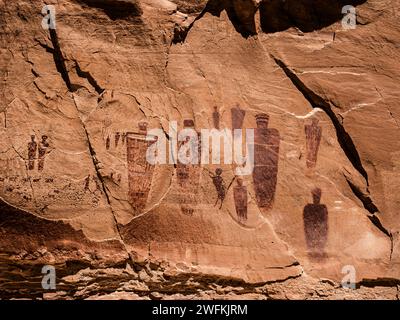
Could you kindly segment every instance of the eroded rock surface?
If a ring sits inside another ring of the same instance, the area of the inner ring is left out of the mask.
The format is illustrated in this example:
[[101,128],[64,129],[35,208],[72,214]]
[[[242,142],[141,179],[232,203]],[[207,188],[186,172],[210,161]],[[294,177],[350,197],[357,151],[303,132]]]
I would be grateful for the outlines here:
[[[0,245],[1,254],[0,296],[5,298],[88,299],[179,299],[183,298],[264,299],[397,299],[400,280],[399,211],[400,205],[400,140],[399,77],[399,4],[394,1],[325,1],[207,0],[114,0],[0,1],[1,44],[0,53]],[[174,163],[151,165],[146,162],[146,134],[157,128],[163,129],[165,141],[173,141],[170,128],[172,120],[182,129],[255,129],[255,166],[253,174],[237,177],[235,163],[186,166]],[[58,279],[56,291],[44,292],[41,287],[42,265],[55,265]],[[56,7],[56,29],[42,29],[42,9],[45,4]],[[357,9],[356,29],[344,29],[341,23],[345,4]],[[347,265],[355,269],[356,290],[345,289],[340,286]]]

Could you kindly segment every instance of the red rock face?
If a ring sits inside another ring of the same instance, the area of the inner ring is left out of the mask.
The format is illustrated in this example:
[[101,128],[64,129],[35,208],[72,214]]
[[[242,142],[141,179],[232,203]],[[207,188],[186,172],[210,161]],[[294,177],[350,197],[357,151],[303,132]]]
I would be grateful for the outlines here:
[[[391,1],[325,1],[201,0],[106,0],[65,0],[54,2],[56,29],[42,29],[42,3],[24,0],[0,2],[0,298],[150,299],[171,298],[334,298],[397,298],[400,279],[399,223],[400,157],[398,66],[400,30],[397,22],[400,5]],[[177,140],[179,131],[186,127],[201,135],[201,129],[237,129],[243,132],[243,151],[246,129],[254,129],[254,170],[250,175],[236,176],[238,164],[232,162],[221,146],[221,163],[182,164],[169,151],[186,143]],[[166,139],[166,163],[146,164],[147,146]],[[41,288],[42,265],[54,265],[58,275],[57,289],[49,292]],[[356,290],[342,289],[341,282],[349,269],[355,271]],[[348,8],[342,12],[345,5],[354,6],[357,24],[349,28]],[[146,140],[146,133],[159,128],[164,136]],[[168,129],[175,120],[178,132]]]

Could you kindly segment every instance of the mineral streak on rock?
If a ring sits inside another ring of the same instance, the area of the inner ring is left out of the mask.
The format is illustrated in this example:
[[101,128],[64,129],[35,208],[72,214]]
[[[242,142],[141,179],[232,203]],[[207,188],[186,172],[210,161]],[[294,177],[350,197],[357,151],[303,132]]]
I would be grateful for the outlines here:
[[[43,30],[41,21],[44,2],[22,0],[0,2],[0,298],[89,299],[241,299],[397,299],[400,282],[400,199],[400,140],[399,45],[400,33],[398,1],[350,0],[67,0],[45,2],[55,7],[56,29]],[[229,156],[222,147],[220,164],[147,163],[146,154],[148,145],[165,139],[168,149],[186,145],[167,129],[175,121],[179,130],[190,127],[200,136],[202,129],[254,129],[255,166],[252,175],[235,176],[238,164],[225,162]],[[57,290],[48,293],[41,288],[42,265],[54,265],[57,271]],[[346,290],[340,286],[346,264],[355,268],[356,290]],[[342,7],[352,5],[358,18],[352,29],[342,27]],[[158,127],[163,134],[154,138],[151,132]]]

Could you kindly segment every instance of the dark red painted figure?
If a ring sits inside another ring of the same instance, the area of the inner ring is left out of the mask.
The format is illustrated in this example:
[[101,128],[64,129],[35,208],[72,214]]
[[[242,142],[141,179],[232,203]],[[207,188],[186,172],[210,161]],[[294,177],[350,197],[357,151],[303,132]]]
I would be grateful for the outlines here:
[[223,171],[222,170],[221,168],[217,168],[214,175],[209,174],[212,179],[217,192],[217,198],[214,206],[215,206],[219,203],[217,202],[220,201],[220,205],[219,209],[223,208],[222,207],[222,205],[226,195],[226,189],[224,181],[222,176],[221,176]]
[[215,105],[213,115],[212,114],[213,119],[213,122],[214,128],[219,130],[220,128],[220,114],[217,107]]
[[146,141],[147,129],[147,123],[141,122],[139,125],[139,133],[128,133],[126,138],[127,144],[128,179],[128,185],[129,189],[128,196],[128,200],[136,213],[139,214],[142,212],[146,205],[151,186],[154,168],[154,165],[149,164],[146,158],[146,154],[148,147],[155,141]]
[[317,257],[324,257],[324,249],[327,241],[328,231],[328,210],[326,205],[320,204],[321,196],[321,189],[316,188],[312,190],[313,204],[307,204],[304,208],[303,214],[305,237],[310,256]]
[[120,132],[116,132],[115,137],[115,146],[117,149],[121,135]]
[[306,163],[308,168],[314,168],[316,165],[318,152],[321,140],[322,134],[322,129],[318,124],[318,119],[314,118],[312,118],[312,123],[307,125],[305,125],[306,143]]
[[278,165],[279,158],[280,136],[278,130],[268,128],[269,115],[265,114],[260,114],[256,115],[257,127],[255,130],[254,155],[254,160],[253,181],[257,204],[260,208],[271,209],[273,205],[277,183]]
[[110,140],[110,136],[107,136],[106,141],[106,149],[109,150],[110,148],[110,142],[111,144]]
[[232,129],[242,129],[245,116],[246,113],[244,109],[243,111],[239,106],[237,106],[231,109],[231,113]]

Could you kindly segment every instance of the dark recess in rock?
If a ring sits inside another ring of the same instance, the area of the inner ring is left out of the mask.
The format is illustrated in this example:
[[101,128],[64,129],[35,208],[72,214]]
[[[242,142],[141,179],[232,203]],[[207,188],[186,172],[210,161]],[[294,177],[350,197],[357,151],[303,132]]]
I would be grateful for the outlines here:
[[139,17],[142,15],[142,10],[139,5],[134,1],[105,0],[75,0],[78,2],[85,5],[90,7],[99,9],[103,11],[111,20],[128,20],[132,18]]
[[288,0],[284,1],[280,0],[264,1],[260,4],[260,17],[261,29],[266,33],[272,33],[286,30],[292,27],[296,27],[305,32],[310,32],[324,28],[342,19],[342,8],[347,5],[357,6],[366,2],[366,0],[325,0],[321,1],[307,0]]
[[321,1],[305,0],[265,0],[260,3],[258,8],[251,0],[209,0],[206,6],[191,25],[185,29],[175,30],[175,34],[173,39],[173,43],[177,43],[184,42],[188,33],[195,22],[203,17],[205,13],[209,13],[215,16],[220,16],[221,12],[225,10],[236,31],[246,38],[257,34],[257,29],[255,19],[258,10],[259,10],[261,30],[266,33],[272,33],[286,30],[292,27],[296,27],[304,32],[310,32],[324,28],[329,26],[343,18],[342,8],[347,5],[357,6],[366,2],[366,0],[325,0]]

